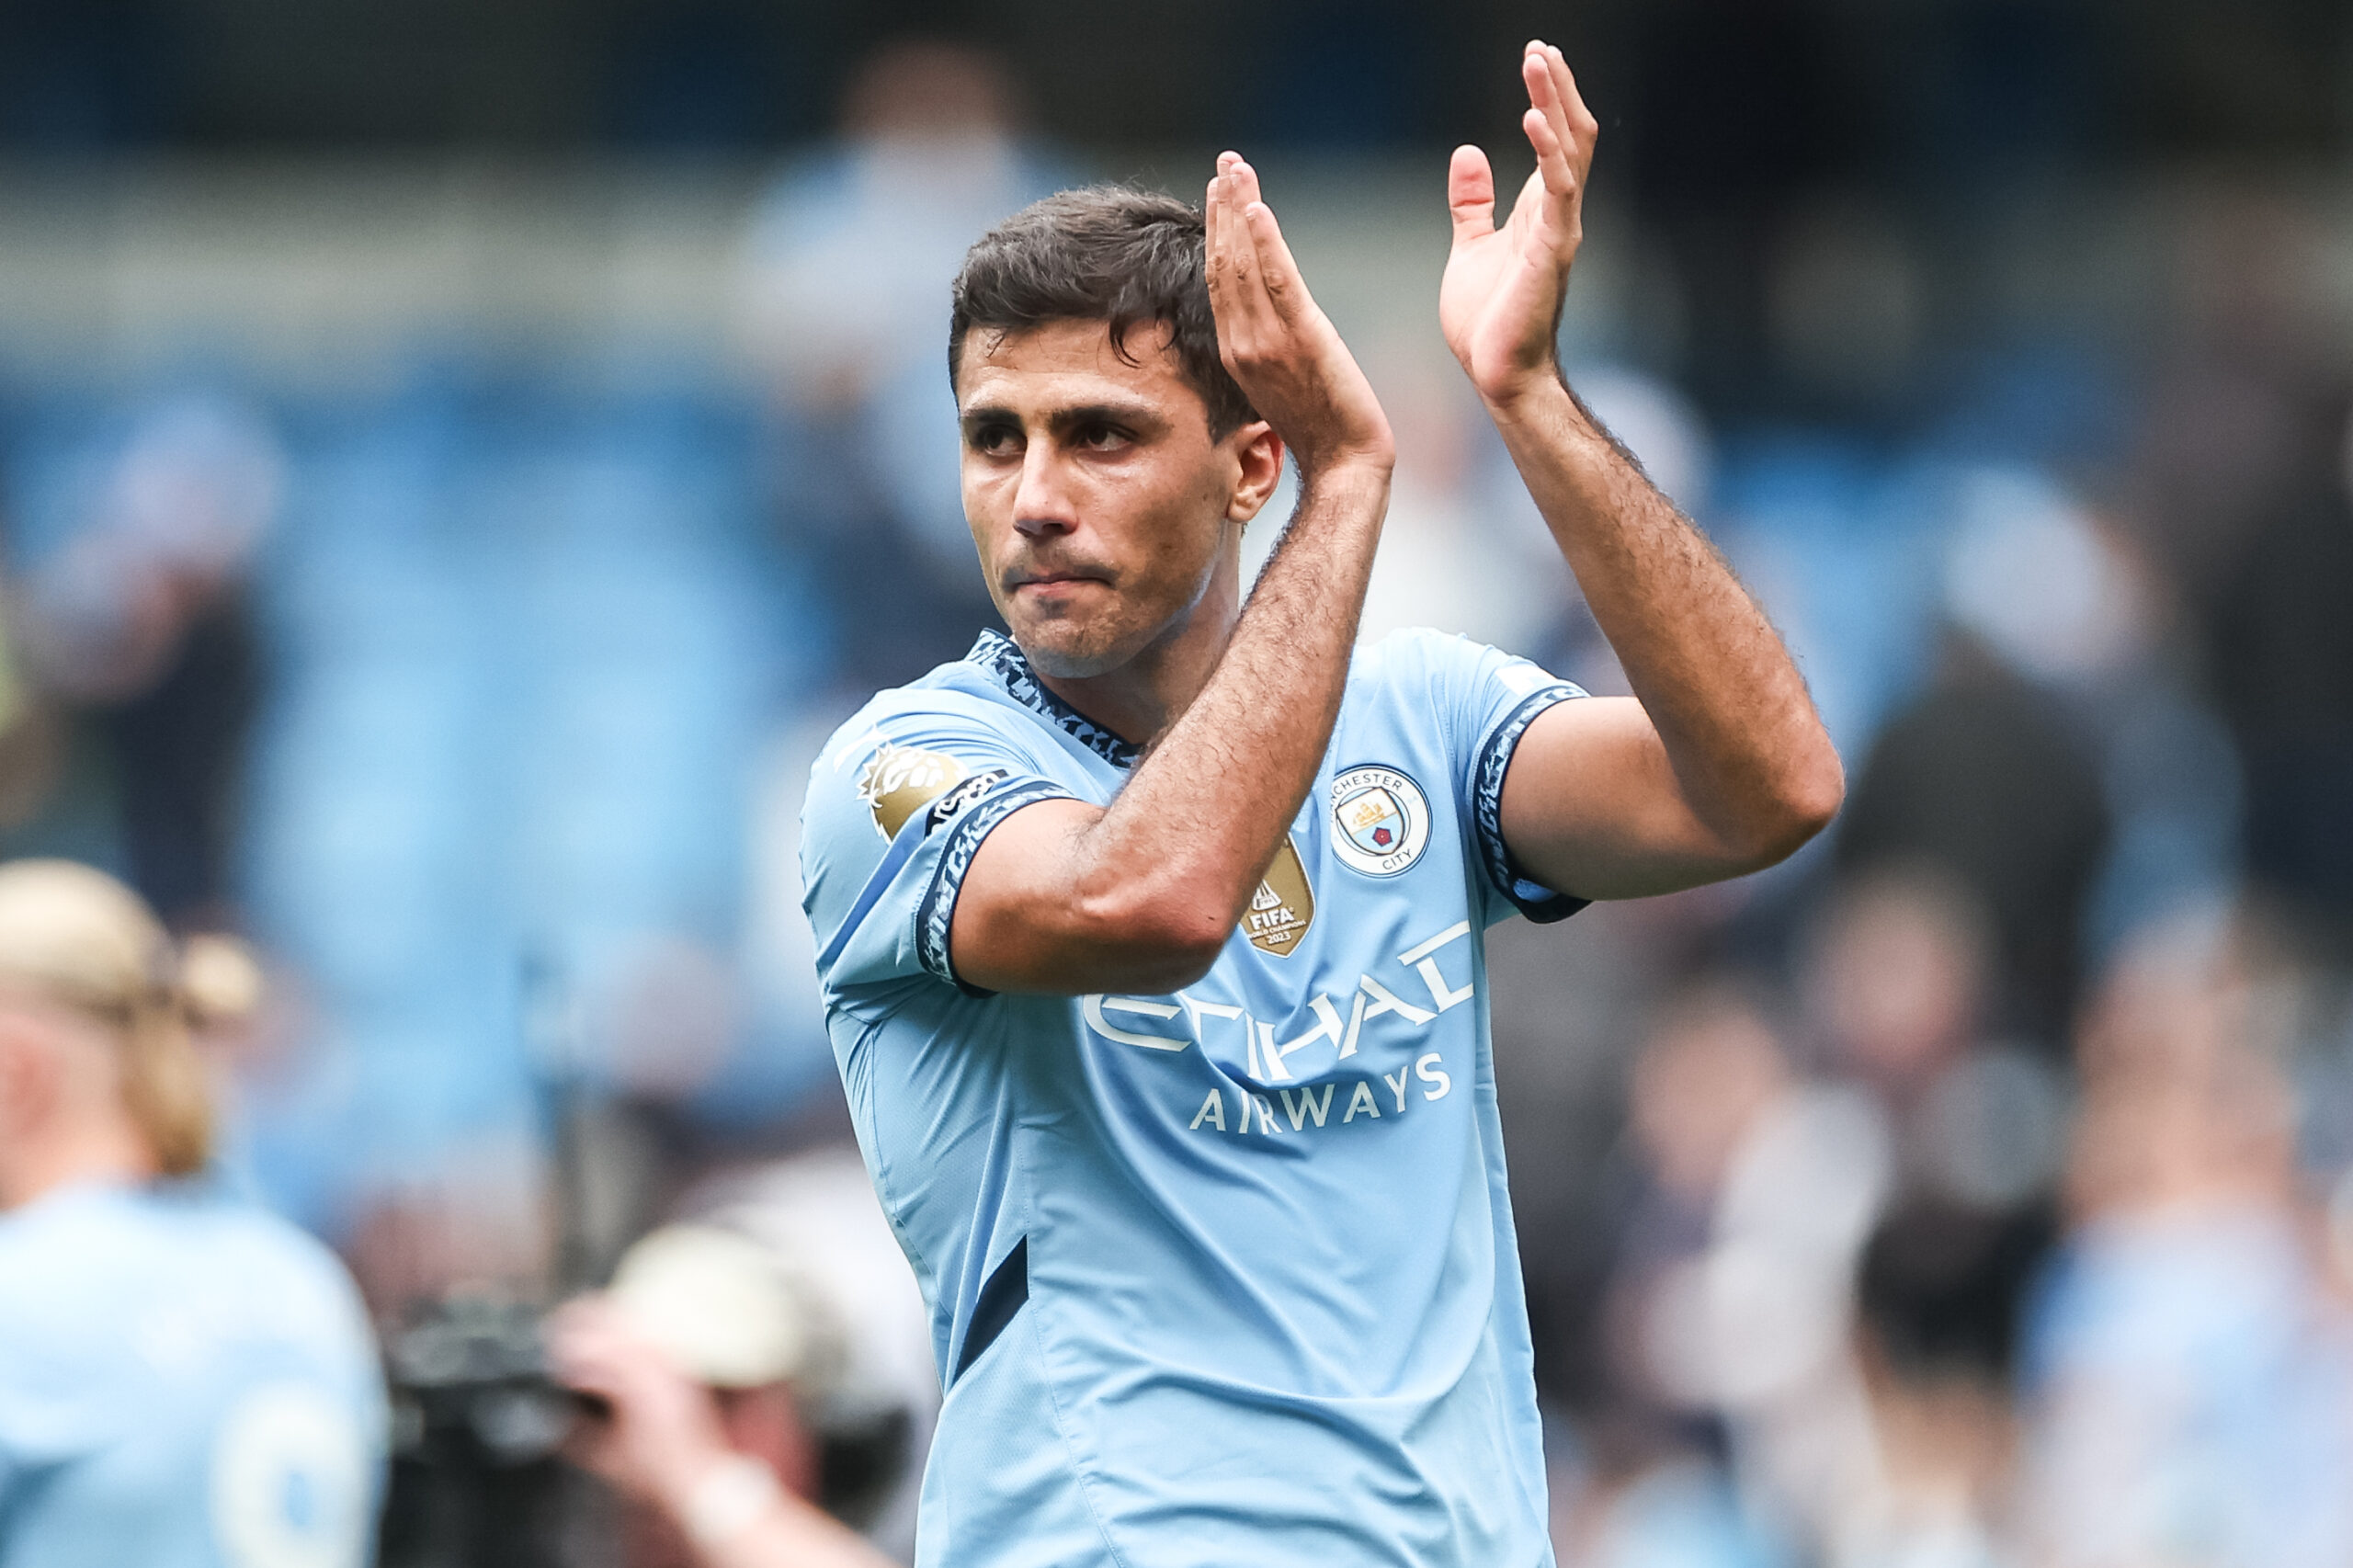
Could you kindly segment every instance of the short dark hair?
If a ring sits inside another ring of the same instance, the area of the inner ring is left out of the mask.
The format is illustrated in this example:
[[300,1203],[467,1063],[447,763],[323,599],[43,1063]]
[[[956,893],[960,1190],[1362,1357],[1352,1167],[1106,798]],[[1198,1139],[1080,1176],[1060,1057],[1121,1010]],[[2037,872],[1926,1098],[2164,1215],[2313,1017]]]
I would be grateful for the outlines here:
[[1127,348],[1128,334],[1146,323],[1165,326],[1181,377],[1202,397],[1213,440],[1257,416],[1221,358],[1205,276],[1205,224],[1201,210],[1167,196],[1114,185],[1098,185],[1063,191],[1033,203],[999,224],[972,247],[953,285],[948,366],[954,384],[967,335],[974,327],[1017,332],[1060,321],[1106,322],[1114,351],[1131,365],[1139,361]]

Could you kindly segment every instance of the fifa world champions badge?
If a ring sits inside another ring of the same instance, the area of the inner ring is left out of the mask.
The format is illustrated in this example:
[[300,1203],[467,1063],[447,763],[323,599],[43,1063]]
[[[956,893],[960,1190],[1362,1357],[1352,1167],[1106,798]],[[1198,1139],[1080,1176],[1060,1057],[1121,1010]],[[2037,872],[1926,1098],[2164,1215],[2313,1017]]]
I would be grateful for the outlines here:
[[1334,850],[1346,864],[1370,876],[1386,877],[1402,873],[1418,860],[1429,842],[1430,812],[1425,794],[1409,777],[1392,768],[1367,765],[1344,771],[1333,780]]

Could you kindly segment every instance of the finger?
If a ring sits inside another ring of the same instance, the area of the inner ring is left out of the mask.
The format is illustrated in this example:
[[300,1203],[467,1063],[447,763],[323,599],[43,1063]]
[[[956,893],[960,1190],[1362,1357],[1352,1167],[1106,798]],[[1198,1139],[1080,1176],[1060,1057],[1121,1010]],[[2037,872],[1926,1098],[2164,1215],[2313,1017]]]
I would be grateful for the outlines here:
[[1207,182],[1203,206],[1205,238],[1204,259],[1204,274],[1214,313],[1221,306],[1223,289],[1222,244],[1222,219],[1220,179],[1213,177]]
[[1239,374],[1279,325],[1259,279],[1260,268],[1238,196],[1245,165],[1237,154],[1230,152],[1220,156],[1218,178],[1211,182],[1214,210],[1213,252],[1209,271],[1215,281],[1211,295],[1221,356],[1230,373]]
[[1547,45],[1547,51],[1551,64],[1554,91],[1563,105],[1573,141],[1586,158],[1590,158],[1598,124],[1583,99],[1563,53],[1558,47]]
[[1297,324],[1313,307],[1304,282],[1270,208],[1262,200],[1252,203],[1244,212],[1258,263],[1259,291],[1275,315],[1287,326]]
[[1481,237],[1494,231],[1495,185],[1491,164],[1483,150],[1471,144],[1455,149],[1449,167],[1448,196],[1456,243]]
[[1531,44],[1523,60],[1523,74],[1529,89],[1531,107],[1543,112],[1563,151],[1573,177],[1581,186],[1593,154],[1598,124],[1584,103],[1563,54],[1556,46]]
[[1202,254],[1202,272],[1210,284],[1210,307],[1219,318],[1219,327],[1225,327],[1236,303],[1233,296],[1233,203],[1228,199],[1226,167],[1233,153],[1219,153],[1216,175],[1210,176],[1210,189],[1202,199],[1202,233],[1205,237],[1205,250]]
[[[1560,85],[1553,73],[1553,62],[1545,46],[1531,44],[1522,62],[1522,73],[1531,107],[1523,119],[1524,128],[1531,118],[1540,118],[1550,133],[1550,142],[1559,153],[1565,171],[1574,142]],[[1529,138],[1541,160],[1545,154],[1545,145],[1530,130]]]
[[1256,171],[1245,160],[1237,159],[1229,171],[1228,201],[1233,258],[1233,278],[1238,321],[1245,332],[1270,335],[1279,329],[1281,314],[1270,291],[1283,285],[1268,274],[1276,256],[1262,244],[1263,223],[1272,219],[1262,199]]
[[1546,191],[1555,199],[1566,199],[1574,195],[1577,179],[1568,149],[1552,119],[1533,108],[1523,116],[1523,129],[1537,156],[1537,172]]
[[1232,154],[1221,154],[1206,187],[1204,213],[1208,268],[1213,279],[1226,260],[1229,244],[1226,229],[1225,175],[1226,160]]
[[1247,285],[1244,290],[1245,306],[1255,308],[1263,303],[1258,297],[1258,281],[1264,267],[1248,220],[1249,208],[1263,199],[1256,169],[1237,154],[1227,169],[1230,236],[1236,266],[1236,278]]

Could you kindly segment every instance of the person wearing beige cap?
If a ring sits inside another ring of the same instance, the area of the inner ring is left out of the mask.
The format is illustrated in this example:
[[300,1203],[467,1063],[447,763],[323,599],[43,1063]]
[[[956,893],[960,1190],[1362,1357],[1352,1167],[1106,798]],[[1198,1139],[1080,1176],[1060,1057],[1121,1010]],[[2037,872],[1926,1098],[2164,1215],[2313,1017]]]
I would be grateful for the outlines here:
[[[634,1568],[895,1568],[870,1534],[900,1467],[914,1467],[904,1401],[913,1391],[887,1367],[892,1282],[905,1297],[923,1383],[929,1380],[919,1296],[882,1231],[895,1278],[870,1279],[856,1205],[883,1229],[855,1160],[846,1187],[822,1162],[801,1161],[737,1207],[654,1231],[628,1251],[608,1289],[563,1308],[550,1337],[555,1375],[602,1405],[602,1419],[582,1424],[571,1453],[631,1503],[625,1559]],[[881,1484],[840,1496],[844,1434],[880,1436],[868,1451]],[[811,1233],[812,1201],[831,1224]]]
[[0,1568],[359,1568],[369,1560],[385,1459],[384,1399],[373,1343],[356,1289],[324,1245],[208,1181],[213,1109],[192,1030],[207,1017],[251,1002],[252,969],[220,947],[176,949],[138,897],[99,871],[62,860],[21,860],[0,865]]

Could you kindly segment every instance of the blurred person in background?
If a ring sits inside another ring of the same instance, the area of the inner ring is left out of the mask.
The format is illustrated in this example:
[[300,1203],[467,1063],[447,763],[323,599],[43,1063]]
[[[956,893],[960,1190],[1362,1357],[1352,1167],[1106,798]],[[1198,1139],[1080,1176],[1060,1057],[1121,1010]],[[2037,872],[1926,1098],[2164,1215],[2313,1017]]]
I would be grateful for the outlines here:
[[607,1290],[574,1301],[553,1322],[551,1353],[558,1376],[601,1404],[574,1438],[573,1453],[626,1500],[624,1556],[631,1568],[872,1568],[913,1557],[915,1487],[938,1395],[922,1298],[856,1156],[823,1153],[731,1182],[694,1219],[656,1230],[629,1249]]
[[2062,1039],[2077,976],[2077,935],[2109,830],[2094,749],[2053,701],[1971,637],[1949,635],[1937,682],[1891,718],[1862,762],[1835,851],[1842,871],[1858,876],[1890,866],[1933,866],[1957,881],[1987,914],[1997,946],[2002,994],[1993,1000],[2013,1026],[2046,1041]]
[[127,436],[67,489],[62,515],[14,539],[7,628],[23,698],[0,736],[0,846],[16,854],[64,853],[116,867],[173,929],[220,928],[230,921],[228,869],[246,739],[262,677],[244,589],[254,551],[277,516],[286,460],[275,434],[256,410],[223,395],[188,395],[168,402],[133,422]]
[[2142,933],[2120,951],[2089,1006],[2077,1044],[2083,1098],[2066,1175],[2067,1234],[2029,1323],[2025,1359],[2029,1418],[2024,1523],[2033,1561],[2059,1568],[2192,1562],[2211,1568],[2313,1568],[2353,1561],[2353,1324],[2327,1284],[2298,1186],[2282,954],[2266,933],[2244,915],[2222,912],[2180,917]]
[[370,1334],[351,1282],[324,1246],[203,1180],[212,1124],[206,1074],[189,1024],[235,984],[199,947],[176,955],[151,913],[120,884],[90,869],[62,861],[15,861],[0,870],[0,1565],[25,1568],[356,1568],[369,1562],[386,1447],[384,1399]]
[[1842,1496],[1824,1561],[1833,1568],[1993,1568],[2023,1562],[2015,1540],[2018,1423],[2011,1392],[2016,1345],[2025,1298],[2048,1239],[2047,1219],[2040,1213],[1996,1215],[1915,1200],[1891,1212],[1872,1233],[1859,1268],[1855,1353],[1864,1390],[1870,1441],[1868,1467]]
[[2015,1316],[2046,1220],[2064,1110],[2054,1074],[2033,1057],[1984,1043],[1978,1029],[1992,948],[1963,889],[1932,869],[1886,870],[1835,889],[1802,946],[1800,991],[1813,1048],[1794,1061],[1780,1039],[1772,991],[1708,978],[1665,1004],[1631,1067],[1629,1119],[1637,1167],[1605,1317],[1617,1403],[1590,1427],[1599,1473],[1571,1529],[1584,1543],[1572,1561],[1608,1563],[1640,1541],[1712,1540],[1710,1561],[1745,1562],[1791,1551],[1846,1568],[1931,1561],[2004,1562],[2014,1444],[2006,1392]]
[[2344,614],[2346,584],[2353,581],[2353,384],[2344,349],[2342,307],[2324,280],[2335,273],[2323,218],[2256,185],[2204,194],[2214,209],[2180,226],[2181,295],[2170,312],[2168,354],[2152,377],[2130,481],[2134,523],[2185,608],[2208,693],[2227,726],[2245,792],[2241,837],[2248,877],[2263,894],[2326,942],[2340,971],[2353,956],[2353,619]]
[[744,337],[768,392],[779,504],[795,540],[819,553],[825,581],[892,585],[892,593],[869,595],[841,626],[856,685],[900,679],[962,652],[963,631],[991,610],[973,575],[972,541],[961,510],[955,403],[938,383],[938,346],[946,332],[948,288],[974,234],[1063,183],[1054,160],[1023,139],[1020,97],[1005,63],[977,48],[918,38],[884,45],[858,70],[845,93],[838,142],[785,176],[761,200],[749,225],[740,287]]
[[1892,1203],[1925,1202],[1990,1213],[2008,1212],[2046,1199],[2058,1172],[2063,1137],[2063,1092],[2058,1074],[2040,1056],[1984,1035],[1985,1017],[2000,975],[1995,934],[1969,887],[1933,863],[1884,866],[1836,885],[1803,938],[1798,987],[1819,1049],[1818,1070],[1859,1088],[1885,1125],[1893,1161]]
[[1865,1386],[1852,1349],[1854,1286],[1859,1257],[1895,1181],[1888,1119],[1871,1095],[1850,1080],[1797,1070],[1761,1000],[1736,989],[1699,990],[1687,1006],[1671,1009],[1637,1062],[1632,1118],[1652,1170],[1690,1221],[1682,1244],[1649,1268],[1643,1290],[1620,1304],[1626,1354],[1670,1404],[1715,1424],[1746,1526],[1763,1540],[1788,1542],[1802,1553],[1826,1553],[1838,1534],[1844,1503],[1870,1473],[1871,1439]]
[[1711,1365],[1707,1281],[1725,1187],[1765,1121],[1786,1109],[1797,1085],[1765,999],[1749,985],[1726,977],[1703,977],[1661,1005],[1631,1065],[1627,1145],[1613,1261],[1601,1315],[1604,1403],[1582,1423],[1581,1463],[1555,1490],[1556,1547],[1565,1562],[1601,1568],[1671,1550],[1725,1565],[1785,1562],[1789,1550],[1733,1484],[1731,1435]]

